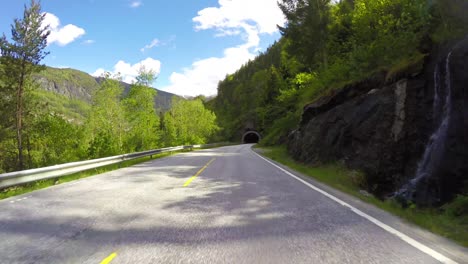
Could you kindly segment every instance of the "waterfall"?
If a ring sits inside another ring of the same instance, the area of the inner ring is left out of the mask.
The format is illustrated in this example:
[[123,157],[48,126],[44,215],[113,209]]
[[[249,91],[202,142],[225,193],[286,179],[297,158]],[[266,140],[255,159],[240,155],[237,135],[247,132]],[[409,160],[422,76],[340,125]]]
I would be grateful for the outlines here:
[[[450,52],[445,61],[445,71],[444,78],[445,82],[442,82],[441,73],[439,65],[436,66],[434,72],[434,87],[433,110],[433,120],[437,125],[426,146],[422,159],[419,161],[415,177],[413,178],[396,193],[396,196],[404,198],[407,200],[412,200],[416,188],[421,181],[422,180],[431,176],[437,168],[439,164],[445,149],[445,144],[449,127],[452,104],[451,93],[450,59],[452,52]],[[441,103],[441,99],[445,90],[445,100]]]
[[439,93],[440,93],[439,89],[440,75],[439,69],[439,65],[437,64],[434,71],[434,91],[433,110],[433,118],[435,118],[437,113],[440,109],[440,98]]

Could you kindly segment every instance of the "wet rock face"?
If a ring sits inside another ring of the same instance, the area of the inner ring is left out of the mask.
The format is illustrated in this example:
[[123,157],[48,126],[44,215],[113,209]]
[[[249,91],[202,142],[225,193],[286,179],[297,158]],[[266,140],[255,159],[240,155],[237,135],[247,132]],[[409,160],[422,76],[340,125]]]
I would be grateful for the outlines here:
[[450,63],[452,94],[451,118],[448,131],[447,140],[445,144],[446,148],[439,170],[433,178],[431,184],[440,188],[440,195],[442,200],[446,200],[455,192],[467,192],[468,182],[468,37],[462,41],[453,49]]
[[[401,193],[402,189],[407,192],[405,199],[421,205],[438,205],[450,200],[457,194],[467,192],[468,182],[468,96],[468,37],[462,41],[441,53],[435,62],[437,66],[433,67],[434,78],[430,85],[434,92],[432,96],[432,128],[424,130],[424,133],[431,132],[430,138],[426,142],[425,149],[414,174],[406,174],[408,181],[397,193]],[[439,84],[434,90],[434,82]],[[436,141],[443,138],[442,142]]]
[[[311,164],[341,161],[349,167],[363,171],[367,176],[367,189],[380,197],[393,195],[414,178],[431,137],[438,126],[433,114],[434,90],[434,73],[435,65],[446,57],[446,55],[430,59],[427,64],[423,73],[415,77],[401,80],[389,85],[374,83],[359,83],[355,93],[351,93],[348,86],[328,98],[323,98],[317,102],[305,107],[300,127],[288,137],[288,149],[295,159]],[[448,131],[440,160],[433,162],[431,172],[423,177],[416,185],[412,186],[410,200],[421,205],[434,205],[450,200],[456,194],[462,192],[468,178],[468,38],[453,51],[450,69],[452,92],[451,114]]]
[[[413,120],[415,116],[408,113],[405,104],[412,100],[407,100],[407,96],[413,96],[417,90],[424,88],[424,82],[418,79],[413,80],[404,80],[399,83],[382,87],[376,86],[365,93],[349,99],[341,104],[336,105],[329,110],[314,116],[308,120],[303,119],[301,128],[290,136],[288,148],[293,157],[301,161],[309,163],[323,163],[339,161],[343,161],[348,167],[364,171],[368,178],[367,186],[369,190],[380,196],[387,195],[393,191],[406,168],[407,164],[415,161],[408,160],[406,151],[409,147],[404,139],[408,138],[406,122]],[[412,142],[413,146],[419,142]]]

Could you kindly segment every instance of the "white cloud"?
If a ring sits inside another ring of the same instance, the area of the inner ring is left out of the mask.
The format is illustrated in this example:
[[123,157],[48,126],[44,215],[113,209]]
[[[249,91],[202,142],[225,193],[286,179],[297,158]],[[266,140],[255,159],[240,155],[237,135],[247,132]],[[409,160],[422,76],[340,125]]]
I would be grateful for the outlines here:
[[142,4],[142,2],[140,1],[132,1],[130,5],[130,7],[135,8],[137,8],[141,6]]
[[215,36],[218,37],[231,36],[240,35],[241,33],[241,31],[237,29],[231,29],[233,30],[227,29],[226,29],[222,31],[217,33]]
[[83,44],[90,45],[95,43],[95,40],[88,39],[88,40],[83,41]]
[[277,25],[284,25],[285,19],[277,4],[277,0],[219,0],[220,7],[212,7],[206,8],[198,12],[198,16],[192,19],[197,25],[194,27],[199,30],[216,29],[222,32],[228,29],[238,28],[247,23],[255,25],[259,33],[266,33],[271,34],[277,31]]
[[254,58],[259,48],[261,34],[272,34],[278,32],[277,25],[284,26],[285,19],[277,4],[277,0],[219,0],[219,7],[212,7],[206,8],[198,12],[198,16],[193,19],[196,30],[204,30],[213,29],[217,31],[216,37],[240,35],[245,42],[244,44],[224,49],[223,57],[214,57],[198,60],[193,63],[190,68],[181,70],[183,73],[173,72],[170,77],[170,85],[162,88],[163,90],[181,95],[194,96],[202,94],[208,96],[217,94],[217,85],[219,81],[225,78],[227,74],[233,73],[249,60]]
[[95,77],[99,77],[103,76],[104,73],[106,73],[106,70],[102,68],[97,69],[94,73],[90,74]]
[[114,75],[120,75],[123,81],[128,83],[132,83],[136,80],[136,76],[138,76],[138,72],[143,66],[147,70],[155,71],[156,75],[160,73],[161,61],[150,58],[146,59],[134,64],[133,65],[122,60],[118,61],[115,65],[113,71],[106,71],[105,69],[101,68],[98,69],[93,73],[91,75],[98,77],[102,76],[105,72],[109,72]]
[[147,50],[157,47],[165,46],[173,44],[177,36],[173,35],[168,38],[169,39],[164,40],[160,40],[156,38],[152,40],[149,44],[145,45],[144,47],[140,49],[141,52],[145,52]]
[[45,13],[45,17],[42,26],[45,27],[48,25],[50,30],[50,34],[47,40],[48,44],[56,43],[60,46],[64,46],[74,41],[78,38],[85,34],[85,30],[72,24],[61,27],[59,18],[53,14],[49,13]]
[[140,51],[143,52],[146,50],[151,49],[160,45],[161,45],[160,39],[159,41],[156,37],[155,40],[154,38],[150,44],[146,45],[142,48],[141,47]]
[[242,47],[236,47],[234,48],[229,48],[224,51],[224,57],[219,58],[213,57],[200,60],[194,62],[189,69],[184,69],[182,73],[173,72],[170,77],[171,86],[170,85],[161,89],[173,93],[186,96],[196,96],[201,94],[209,96],[217,94],[217,83],[226,77],[226,74],[235,72],[243,64],[250,59],[254,59],[255,55],[251,53],[246,49]]

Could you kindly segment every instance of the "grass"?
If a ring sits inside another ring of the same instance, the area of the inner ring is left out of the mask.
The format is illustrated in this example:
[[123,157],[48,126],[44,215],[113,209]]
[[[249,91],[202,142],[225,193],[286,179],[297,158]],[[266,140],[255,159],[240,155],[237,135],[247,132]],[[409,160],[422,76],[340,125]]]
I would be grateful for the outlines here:
[[423,69],[424,59],[429,55],[425,54],[419,53],[407,58],[405,58],[396,63],[388,70],[386,78],[385,78],[387,82],[391,80],[396,80],[400,77],[406,73],[408,74],[421,72]]
[[0,200],[3,199],[23,194],[28,193],[33,191],[68,182],[97,175],[106,172],[135,165],[140,163],[173,155],[176,153],[185,152],[189,152],[186,150],[156,154],[151,157],[149,156],[126,161],[119,163],[88,170],[76,173],[58,178],[53,178],[34,182],[19,186],[16,186],[4,189],[0,191]]
[[464,196],[460,196],[452,202],[439,208],[420,208],[414,205],[404,208],[399,204],[392,200],[383,201],[371,196],[367,196],[360,193],[359,184],[363,182],[364,175],[359,172],[350,170],[339,164],[331,164],[320,166],[311,166],[297,162],[290,157],[285,147],[262,147],[262,154],[303,174],[311,177],[321,182],[341,191],[354,196],[364,201],[372,204],[399,217],[439,235],[450,239],[465,247],[468,247],[468,197]]

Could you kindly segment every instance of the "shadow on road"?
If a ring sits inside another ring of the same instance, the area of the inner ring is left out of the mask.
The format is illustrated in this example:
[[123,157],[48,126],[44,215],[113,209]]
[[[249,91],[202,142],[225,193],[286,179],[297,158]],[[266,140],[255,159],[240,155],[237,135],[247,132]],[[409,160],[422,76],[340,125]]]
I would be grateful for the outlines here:
[[[0,236],[4,239],[0,244],[0,255],[12,257],[3,261],[16,260],[15,254],[33,256],[39,261],[42,255],[53,259],[63,257],[64,248],[76,250],[76,254],[90,254],[100,247],[123,247],[130,244],[161,245],[189,245],[218,244],[275,238],[290,239],[290,243],[300,246],[301,238],[307,237],[322,248],[330,248],[342,244],[357,243],[369,245],[380,242],[361,240],[357,237],[348,235],[350,227],[365,234],[368,225],[333,202],[290,179],[286,178],[277,170],[265,164],[252,153],[241,155],[237,152],[224,153],[212,150],[206,150],[199,153],[188,153],[174,157],[153,161],[90,178],[72,186],[64,185],[34,193],[34,197],[26,202],[13,205],[0,204]],[[213,157],[217,158],[189,187],[182,187],[184,182]]]

